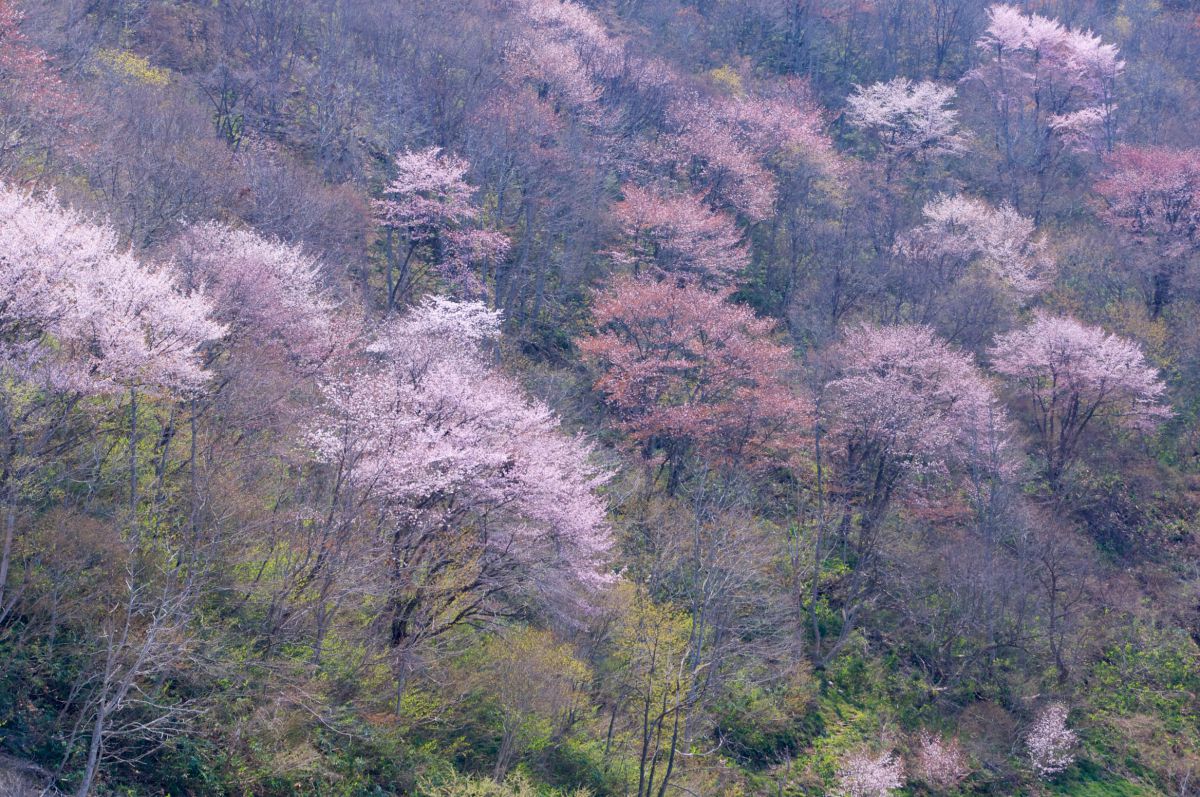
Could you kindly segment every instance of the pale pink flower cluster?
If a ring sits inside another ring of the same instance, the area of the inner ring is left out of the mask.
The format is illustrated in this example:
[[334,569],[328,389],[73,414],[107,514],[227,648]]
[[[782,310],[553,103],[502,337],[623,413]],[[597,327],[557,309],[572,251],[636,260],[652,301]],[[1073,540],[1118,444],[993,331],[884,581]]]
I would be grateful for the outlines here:
[[777,195],[776,182],[753,147],[740,140],[734,130],[711,104],[694,95],[690,100],[677,101],[671,108],[671,116],[680,132],[667,142],[670,155],[685,164],[694,160],[698,165],[709,190],[725,204],[753,220],[766,219],[773,210]]
[[939,469],[953,464],[977,465],[980,455],[993,447],[986,442],[1006,433],[1006,417],[981,373],[968,355],[954,349],[925,326],[898,325],[894,326],[862,326],[848,332],[836,348],[836,361],[841,365],[840,374],[825,386],[832,403],[832,433],[859,456],[881,457],[893,466],[912,470]]
[[930,81],[913,82],[900,76],[890,81],[855,87],[855,92],[847,99],[847,119],[855,126],[874,136],[885,151],[897,157],[907,158],[922,155],[955,154],[961,152],[966,142],[966,136],[958,130],[957,112],[948,106],[955,96],[955,88]]
[[1067,769],[1075,760],[1075,748],[1078,742],[1078,736],[1067,726],[1068,708],[1060,703],[1052,703],[1041,711],[1026,736],[1026,746],[1032,767],[1039,777],[1049,778]]
[[62,389],[97,394],[136,387],[151,392],[170,393],[198,388],[207,380],[200,349],[204,344],[224,336],[225,328],[210,317],[211,305],[199,291],[187,294],[178,289],[172,268],[143,264],[119,244],[113,229],[90,222],[79,213],[59,206],[53,196],[41,199],[0,185],[0,358],[12,375]]
[[989,25],[977,43],[980,48],[1005,53],[1025,53],[1038,59],[1040,67],[1056,69],[1074,78],[1079,83],[1099,94],[1101,83],[1118,75],[1125,68],[1116,46],[1104,43],[1100,37],[1088,31],[1073,30],[1052,19],[1036,14],[1025,14],[1016,6],[998,3],[988,9]]
[[483,290],[479,279],[471,266],[491,264],[503,259],[509,250],[510,240],[500,232],[481,228],[481,213],[473,201],[475,190],[464,178],[471,166],[465,159],[443,154],[438,146],[396,154],[394,161],[396,176],[383,191],[385,198],[374,203],[379,223],[402,232],[411,248],[440,240],[443,245],[441,262],[434,265],[453,283],[469,293],[478,294]]
[[216,318],[229,327],[233,336],[249,342],[256,348],[278,347],[284,356],[315,365],[334,349],[332,317],[333,306],[321,283],[321,266],[316,259],[304,253],[301,248],[263,237],[249,230],[239,230],[214,222],[192,225],[176,244],[176,258],[189,283],[204,292],[214,304]]
[[924,207],[926,223],[901,237],[895,249],[902,256],[916,260],[958,260],[965,266],[973,262],[1001,283],[1020,301],[1025,301],[1046,287],[1055,265],[1047,253],[1045,239],[1037,235],[1033,221],[1006,204],[996,209],[983,200],[960,195],[940,197]]
[[395,177],[382,193],[389,198],[376,202],[376,211],[382,223],[411,230],[411,235],[429,234],[442,227],[473,220],[477,212],[472,203],[474,190],[464,179],[471,165],[465,160],[451,155],[443,155],[439,147],[429,148],[398,153],[394,158]]
[[597,121],[600,117],[598,104],[603,95],[603,81],[616,75],[622,63],[622,48],[588,9],[568,0],[525,0],[517,5],[524,15],[526,24],[509,49],[507,56],[508,67],[513,77],[544,84],[562,102],[587,121]]
[[672,102],[667,116],[677,132],[667,140],[672,156],[696,161],[711,193],[750,219],[758,221],[768,217],[773,209],[777,192],[776,180],[766,165],[779,159],[800,156],[831,172],[837,170],[838,162],[829,139],[822,130],[823,116],[801,86],[776,96],[709,97],[694,93]]
[[[12,157],[31,138],[56,129],[60,132],[69,132],[69,121],[82,109],[78,99],[57,75],[46,53],[32,44],[19,28],[23,15],[11,0],[0,0],[0,175],[16,159]],[[67,140],[62,142],[69,151],[78,146],[78,142]]]
[[844,760],[837,774],[836,797],[886,797],[903,786],[905,780],[903,759],[892,753],[871,754],[866,749],[851,754]]
[[671,274],[710,280],[719,283],[728,281],[749,264],[749,253],[742,240],[742,235],[734,220],[726,214],[712,211],[697,196],[681,193],[664,193],[630,184],[623,189],[624,199],[613,208],[631,244],[633,264],[638,267],[655,267]]
[[420,529],[452,528],[472,520],[486,530],[489,554],[508,556],[528,567],[563,567],[582,582],[599,583],[598,562],[610,545],[604,505],[594,491],[607,477],[590,463],[591,447],[585,440],[562,435],[552,411],[528,397],[512,380],[497,369],[487,348],[499,334],[499,315],[479,303],[432,297],[390,325],[369,350],[377,361],[326,384],[326,407],[310,436],[321,459],[345,463],[351,480],[384,504],[400,521]]
[[1195,248],[1200,234],[1200,149],[1179,149],[1164,147],[1122,145],[1107,158],[1107,173],[1095,186],[1107,205],[1104,214],[1107,220],[1128,232],[1138,241],[1156,237],[1163,248],[1162,253],[1169,257],[1179,257]]
[[923,730],[919,738],[915,768],[917,775],[926,783],[940,790],[949,790],[961,783],[971,772],[958,740],[948,740]]
[[1048,438],[1047,442],[1064,440],[1073,444],[1085,425],[1093,419],[1106,418],[1128,428],[1147,430],[1155,427],[1172,413],[1163,400],[1166,387],[1155,368],[1147,364],[1138,344],[1069,318],[1038,312],[1028,326],[999,337],[991,354],[992,366],[995,371],[1008,377],[1030,397],[1035,407],[1039,428]]
[[970,77],[982,80],[1003,107],[1006,103],[1033,104],[1034,115],[1045,111],[1045,125],[1068,147],[1085,148],[1096,144],[1108,125],[1113,107],[1113,86],[1125,67],[1117,48],[1088,31],[1073,30],[1052,19],[1035,14],[1024,14],[1017,6],[998,4],[989,8],[989,26],[976,44],[994,57],[970,73]]

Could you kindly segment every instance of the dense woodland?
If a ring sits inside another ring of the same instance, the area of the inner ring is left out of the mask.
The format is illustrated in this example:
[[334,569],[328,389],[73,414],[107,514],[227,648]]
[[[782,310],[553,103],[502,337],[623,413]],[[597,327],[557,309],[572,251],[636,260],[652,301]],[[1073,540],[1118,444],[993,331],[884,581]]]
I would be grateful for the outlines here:
[[0,795],[711,797],[715,795],[1196,797],[1200,785],[1200,10],[1185,0],[1041,0],[1011,5],[965,0],[0,0]]

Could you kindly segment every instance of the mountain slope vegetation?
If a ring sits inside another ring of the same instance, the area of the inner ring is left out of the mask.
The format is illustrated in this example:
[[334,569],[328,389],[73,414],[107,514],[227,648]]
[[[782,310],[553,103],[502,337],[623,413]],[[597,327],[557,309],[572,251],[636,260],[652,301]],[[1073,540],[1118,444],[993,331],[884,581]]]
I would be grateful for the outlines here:
[[638,795],[1048,795],[1193,797],[1200,787],[1200,11],[1165,0],[451,0],[0,0],[0,794],[505,797]]

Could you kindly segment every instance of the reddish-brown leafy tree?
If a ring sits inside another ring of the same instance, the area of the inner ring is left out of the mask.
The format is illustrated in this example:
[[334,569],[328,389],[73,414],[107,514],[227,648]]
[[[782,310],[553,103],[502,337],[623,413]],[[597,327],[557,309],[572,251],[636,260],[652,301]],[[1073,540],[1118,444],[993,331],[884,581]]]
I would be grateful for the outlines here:
[[628,250],[620,252],[618,259],[628,261],[636,274],[644,270],[661,275],[667,274],[676,279],[719,285],[728,282],[749,264],[749,255],[735,222],[728,215],[710,211],[698,197],[686,194],[668,195],[636,186],[624,188],[624,198],[614,209],[628,239]]
[[755,465],[786,457],[796,449],[806,425],[807,405],[787,379],[794,367],[790,349],[772,341],[773,322],[756,317],[750,309],[729,303],[723,295],[692,286],[622,276],[598,297],[593,313],[599,332],[580,341],[582,351],[601,371],[596,384],[628,432],[642,445],[644,454],[662,454],[673,484],[689,454],[696,454],[715,465]]
[[0,0],[0,177],[7,175],[17,165],[19,152],[27,151],[36,142],[44,147],[53,144],[68,128],[69,119],[79,110],[77,100],[54,72],[45,53],[30,43],[20,30],[22,15],[11,0]]
[[1157,318],[1172,298],[1173,287],[1200,244],[1200,150],[1142,146],[1120,146],[1106,160],[1108,172],[1095,186],[1104,202],[1103,217],[1137,247],[1147,250],[1144,272],[1149,276],[1148,303],[1152,318]]

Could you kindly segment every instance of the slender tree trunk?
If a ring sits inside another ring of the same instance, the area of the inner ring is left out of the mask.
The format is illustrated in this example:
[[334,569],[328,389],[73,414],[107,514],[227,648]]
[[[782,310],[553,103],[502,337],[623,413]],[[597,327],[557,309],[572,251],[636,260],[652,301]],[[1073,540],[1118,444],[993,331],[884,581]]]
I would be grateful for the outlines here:
[[391,307],[393,292],[393,275],[394,263],[393,240],[394,232],[393,228],[388,227],[385,242],[385,280],[387,295],[387,303],[389,310]]
[[134,538],[137,539],[137,492],[138,488],[137,469],[137,436],[138,432],[137,413],[137,397],[136,388],[130,386],[130,428],[129,453],[130,489],[129,493],[130,497],[131,526],[134,531]]
[[607,729],[604,753],[604,757],[607,768],[613,740],[614,736],[615,722],[619,709],[619,701],[614,701]]
[[402,717],[403,698],[406,692],[407,684],[411,674],[412,666],[408,658],[407,652],[400,652],[396,670],[395,715],[398,718]]
[[493,779],[498,782],[502,781],[504,777],[507,773],[515,744],[515,739],[516,733],[515,729],[506,727],[503,733],[501,742],[493,772]]
[[[817,523],[814,546],[814,557],[809,610],[813,634],[813,651],[816,657],[820,657],[821,635],[818,608],[818,601],[820,593],[820,581],[822,566],[825,521],[824,513],[823,466],[821,443],[822,429],[818,419],[815,432],[815,455],[817,498]],[[818,405],[817,412],[821,412]]]
[[2,547],[0,551],[0,622],[6,617],[6,588],[15,533],[16,507],[12,496],[8,496],[5,502],[4,535]]
[[675,713],[666,769],[664,773],[658,790],[657,797],[665,797],[666,792],[673,769],[673,765],[679,738],[680,718],[681,710],[678,704],[675,708]]
[[97,713],[95,718],[83,777],[76,792],[76,797],[86,797],[90,794],[98,766],[106,717],[102,703],[97,709]]

